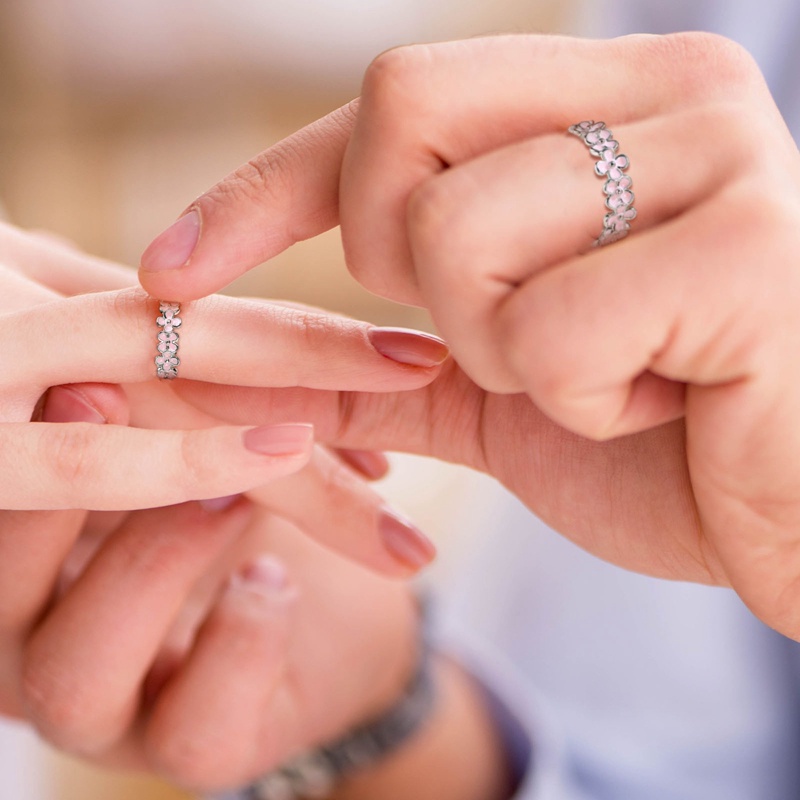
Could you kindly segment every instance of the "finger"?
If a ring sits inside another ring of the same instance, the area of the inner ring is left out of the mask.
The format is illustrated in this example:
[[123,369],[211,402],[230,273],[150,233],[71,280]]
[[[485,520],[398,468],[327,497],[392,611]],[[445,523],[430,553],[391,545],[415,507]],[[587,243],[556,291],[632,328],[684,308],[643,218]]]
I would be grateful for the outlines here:
[[[637,214],[632,226],[637,235],[657,224],[685,212],[763,163],[759,122],[740,126],[741,108],[735,104],[722,104],[683,112],[619,128],[614,134],[633,166],[620,180],[598,180],[589,152],[572,136],[563,134],[539,137],[498,149],[452,169],[422,185],[411,198],[408,223],[409,240],[421,287],[438,328],[453,345],[459,364],[485,389],[503,392],[524,391],[524,378],[508,363],[506,332],[494,324],[494,317],[520,285],[539,272],[591,249],[617,197],[629,207],[634,201]],[[707,143],[720,128],[733,132],[725,148],[708,148]],[[682,161],[696,165],[691,169],[675,169]]]
[[83,422],[110,423],[116,425],[125,425],[129,423],[130,411],[124,390],[120,387],[112,384],[84,383],[52,387],[44,394],[40,421],[50,423],[73,422]]
[[108,538],[97,555],[31,637],[25,655],[24,682],[25,700],[35,725],[51,741],[68,750],[94,755],[106,749],[124,733],[137,713],[141,686],[162,640],[196,580],[247,525],[253,507],[242,501],[219,513],[209,513],[194,503],[166,510],[153,510],[130,516],[116,534]]
[[259,155],[197,199],[181,218],[150,245],[143,255],[139,276],[143,287],[152,295],[185,301],[200,298],[218,290],[252,267],[276,255],[298,241],[310,238],[338,224],[338,195],[340,166],[355,114],[355,105],[351,102]]
[[[787,269],[782,253],[766,254],[772,231],[785,224],[785,211],[765,197],[753,207],[754,186],[744,182],[684,216],[532,277],[513,294],[498,315],[496,335],[506,337],[509,359],[534,402],[563,427],[583,435],[602,439],[623,435],[660,424],[676,412],[675,400],[683,394],[676,382],[705,386],[745,380],[775,358],[761,351],[769,333],[763,329],[763,320],[780,314],[793,279],[791,274],[776,279],[771,272]],[[771,273],[764,275],[762,296],[753,296],[751,264],[769,263]]]
[[51,290],[29,279],[15,270],[5,266],[0,266],[0,276],[3,286],[3,291],[0,295],[0,314],[6,314],[35,305],[45,303],[56,299],[59,295]]
[[380,452],[365,450],[357,450],[339,449],[335,451],[342,460],[360,473],[361,475],[369,480],[379,480],[386,476],[390,468],[390,464],[386,455]]
[[310,464],[298,473],[251,491],[247,495],[274,513],[289,520],[323,545],[386,575],[406,578],[428,565],[435,556],[435,546],[419,529],[395,511],[356,474],[323,448],[316,448]]
[[[272,744],[262,734],[275,695],[280,693],[290,631],[291,606],[297,592],[289,585],[284,565],[273,557],[262,557],[233,578],[202,627],[192,650],[181,667],[161,691],[145,732],[145,742],[150,762],[173,782],[196,791],[208,792],[228,786],[247,784],[263,769],[272,749],[277,758],[279,744],[285,750],[290,747],[290,731],[274,729]],[[225,686],[225,692],[209,691],[209,687]]]
[[29,631],[38,620],[48,604],[55,588],[62,564],[79,534],[85,517],[85,512],[24,512],[2,511],[0,515],[0,584],[3,588],[0,603],[0,716],[26,718],[21,679],[23,660],[23,644]]
[[[0,625],[4,631],[18,634],[35,620],[51,596],[63,563],[84,523],[86,515],[83,510],[65,512],[53,511],[0,511],[0,586],[5,587],[0,607],[2,614]],[[73,422],[96,423],[102,424],[109,421],[122,425],[127,423],[127,404],[119,386],[83,385],[75,387],[54,387],[47,394],[42,417],[44,421],[64,423]]]
[[[433,383],[422,389],[399,393],[327,392],[301,388],[271,389],[223,386],[190,381],[173,382],[179,397],[214,418],[238,422],[253,420],[283,420],[298,418],[314,420],[318,441],[337,447],[354,448],[374,447],[381,450],[419,453],[485,470],[487,448],[481,426],[507,413],[510,422],[518,421],[528,413],[529,400],[522,394],[488,398],[451,359],[444,365],[441,373]],[[555,426],[543,415],[539,415],[549,428]]]
[[0,507],[15,509],[61,509],[122,510],[170,505],[192,499],[216,498],[240,493],[300,469],[310,457],[313,440],[313,428],[305,424],[276,425],[253,428],[221,427],[188,431],[154,431],[115,426],[98,426],[82,424],[56,425],[44,424],[7,424],[2,430],[15,447],[0,450],[0,470],[6,477],[0,486]]
[[[72,550],[86,520],[86,511],[0,511],[0,585],[3,589],[0,605],[0,710],[7,715],[23,715],[21,677],[23,642],[50,602],[60,578],[65,561]],[[119,424],[127,423],[127,402],[117,386],[86,385],[78,387],[55,387],[48,392],[43,405],[42,417],[54,422],[103,422],[111,420]]]
[[[343,164],[339,210],[343,241],[349,269],[367,289],[404,303],[423,304],[406,235],[406,209],[413,190],[443,170],[495,149],[527,138],[565,132],[570,125],[585,119],[606,119],[615,131],[615,126],[709,100],[738,101],[764,86],[757,68],[745,51],[727,40],[707,34],[681,34],[668,37],[635,37],[598,41],[548,36],[497,37],[392,49],[374,61],[365,77],[358,117]],[[548,192],[550,169],[537,180],[541,191]],[[775,109],[767,110],[767,117],[777,122]]]
[[26,231],[11,225],[0,223],[0,261],[28,278],[58,294],[69,295],[126,288],[136,284],[136,275],[131,269],[84,253],[77,248],[50,235]]
[[[441,340],[434,336],[401,329],[376,328],[365,323],[219,296],[199,301],[183,309],[180,333],[180,372],[183,377],[229,383],[273,385],[303,385],[381,391],[413,388],[430,381],[449,352]],[[151,379],[155,373],[157,304],[137,289],[68,298],[0,318],[0,326],[5,344],[5,375],[15,375],[14,385],[20,384],[20,373],[26,383],[41,387],[37,395],[49,385],[87,381],[134,382]],[[56,338],[61,346],[51,346]]]

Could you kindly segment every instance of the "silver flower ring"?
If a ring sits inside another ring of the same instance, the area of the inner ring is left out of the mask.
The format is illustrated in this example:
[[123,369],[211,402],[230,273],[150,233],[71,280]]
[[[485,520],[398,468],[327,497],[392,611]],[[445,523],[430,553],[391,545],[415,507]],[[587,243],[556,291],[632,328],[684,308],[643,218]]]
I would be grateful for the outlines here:
[[625,172],[629,166],[629,157],[618,153],[619,145],[604,122],[584,121],[571,126],[567,131],[580,138],[589,149],[591,155],[598,159],[595,168],[596,175],[605,179],[604,189],[606,207],[608,211],[603,220],[603,230],[595,241],[593,246],[603,246],[624,239],[630,230],[630,223],[638,215],[633,205],[635,197],[631,189],[633,181]]
[[155,320],[160,330],[157,337],[157,346],[158,354],[155,359],[157,378],[171,380],[178,377],[178,368],[180,361],[177,354],[179,347],[179,335],[178,330],[182,323],[180,315],[180,306],[176,303],[162,301],[159,306],[160,316]]

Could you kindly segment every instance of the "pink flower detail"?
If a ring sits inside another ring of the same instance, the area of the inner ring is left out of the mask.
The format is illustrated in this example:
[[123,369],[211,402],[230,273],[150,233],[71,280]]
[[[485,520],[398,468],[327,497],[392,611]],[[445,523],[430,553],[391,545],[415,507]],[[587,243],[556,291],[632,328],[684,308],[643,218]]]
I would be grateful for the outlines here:
[[571,126],[569,129],[570,132],[583,137],[590,133],[597,131],[605,127],[605,123],[592,121],[583,121]]
[[173,329],[181,326],[182,322],[180,317],[165,314],[164,316],[159,316],[156,321],[158,325],[163,327],[163,331],[167,333],[172,333]]
[[614,212],[605,216],[604,221],[604,227],[606,230],[621,231],[626,231],[630,229],[630,221],[636,218],[638,212],[633,208],[626,208]]
[[607,207],[613,211],[632,205],[635,198],[634,193],[630,190],[632,186],[632,180],[628,175],[624,175],[618,180],[608,180],[604,186],[604,191],[608,196],[606,202]]
[[607,150],[617,151],[619,147],[619,143],[611,137],[613,137],[612,132],[606,128],[603,128],[589,133],[585,136],[585,142],[589,146],[591,154],[600,158]]
[[621,180],[624,174],[624,170],[629,166],[629,159],[624,155],[616,155],[614,150],[609,149],[603,152],[601,160],[596,163],[595,168],[596,174],[601,177],[608,177],[610,180],[617,181]]
[[155,363],[158,369],[159,374],[164,373],[168,374],[171,373],[177,374],[177,368],[180,363],[180,361],[175,355],[163,353],[155,358]]

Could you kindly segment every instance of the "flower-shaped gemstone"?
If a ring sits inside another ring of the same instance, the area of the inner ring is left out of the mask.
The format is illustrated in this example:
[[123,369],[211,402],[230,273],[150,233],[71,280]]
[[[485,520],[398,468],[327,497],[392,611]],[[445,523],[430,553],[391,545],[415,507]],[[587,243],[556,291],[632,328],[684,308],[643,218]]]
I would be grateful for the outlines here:
[[585,143],[589,146],[591,154],[597,157],[601,157],[607,150],[617,151],[619,147],[619,143],[611,137],[613,137],[612,132],[606,128],[602,129],[590,132],[585,137]]
[[161,370],[165,371],[175,371],[181,361],[174,355],[165,353],[155,357],[155,365]]
[[631,190],[632,184],[632,180],[628,175],[624,175],[618,180],[608,180],[604,186],[604,191],[608,196],[606,202],[607,207],[612,211],[632,205],[635,198],[634,194]]
[[569,131],[570,132],[579,136],[585,136],[590,133],[597,131],[605,127],[605,123],[592,121],[583,121],[574,125],[570,126]]
[[623,177],[624,171],[629,165],[629,160],[627,156],[621,154],[616,156],[615,151],[609,149],[603,152],[601,160],[596,163],[595,170],[598,176],[603,177],[607,176],[610,180],[619,181]]
[[630,229],[630,221],[636,218],[637,214],[636,209],[632,208],[626,208],[617,211],[611,214],[606,215],[604,219],[604,227],[606,230],[621,231],[626,231]]
[[156,319],[157,324],[163,328],[164,332],[171,333],[174,328],[178,328],[182,323],[181,318],[176,316],[161,316]]

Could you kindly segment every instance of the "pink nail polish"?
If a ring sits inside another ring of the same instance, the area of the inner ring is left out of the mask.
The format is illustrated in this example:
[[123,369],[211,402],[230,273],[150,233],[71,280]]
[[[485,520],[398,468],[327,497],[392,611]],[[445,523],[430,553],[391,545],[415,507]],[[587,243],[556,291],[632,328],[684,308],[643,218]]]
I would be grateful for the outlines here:
[[386,457],[383,453],[379,452],[356,450],[338,449],[339,457],[370,480],[377,480],[384,477],[390,469],[389,463]]
[[313,442],[314,428],[309,424],[284,424],[280,425],[263,426],[246,431],[244,435],[244,445],[250,451],[264,455],[275,456],[282,456],[299,455],[305,453]]
[[41,415],[41,422],[85,422],[97,424],[105,424],[108,420],[82,393],[66,386],[59,386],[49,389]]
[[199,213],[196,209],[192,209],[156,238],[149,246],[144,253],[141,260],[141,266],[144,271],[157,272],[178,269],[186,265],[193,253],[199,240],[201,229],[201,221]]
[[368,336],[373,347],[382,355],[397,362],[410,365],[429,368],[441,364],[449,355],[449,348],[442,339],[434,335],[408,329],[384,327],[382,328],[373,328],[368,331]]
[[433,543],[415,526],[385,505],[381,510],[381,514],[379,522],[379,531],[386,547],[395,558],[413,569],[418,570],[429,563],[436,556],[436,549]]

